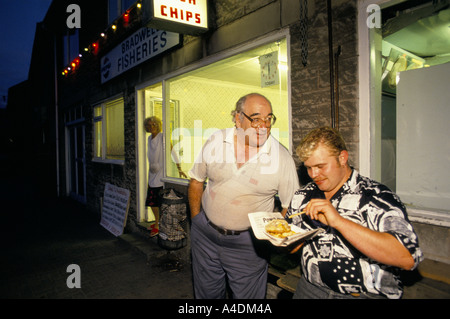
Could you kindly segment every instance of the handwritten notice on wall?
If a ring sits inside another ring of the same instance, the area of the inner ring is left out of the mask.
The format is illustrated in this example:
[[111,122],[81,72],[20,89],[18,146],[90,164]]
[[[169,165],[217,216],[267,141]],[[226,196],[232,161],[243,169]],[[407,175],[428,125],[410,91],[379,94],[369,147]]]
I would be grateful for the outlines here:
[[129,204],[129,197],[130,193],[129,190],[118,187],[108,183],[106,183],[105,188],[102,209],[101,219],[100,224],[109,231],[116,236],[120,236],[123,232],[124,227],[126,223]]

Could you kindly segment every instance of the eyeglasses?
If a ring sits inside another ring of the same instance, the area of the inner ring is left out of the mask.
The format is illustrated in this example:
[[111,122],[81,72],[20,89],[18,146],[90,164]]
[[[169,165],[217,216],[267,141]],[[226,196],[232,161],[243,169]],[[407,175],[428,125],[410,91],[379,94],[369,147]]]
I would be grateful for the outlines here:
[[266,127],[270,127],[275,124],[276,120],[276,116],[272,114],[271,116],[264,119],[260,118],[252,118],[247,115],[243,112],[240,112],[251,122],[251,126],[254,128],[257,128],[262,126],[263,122],[264,123]]

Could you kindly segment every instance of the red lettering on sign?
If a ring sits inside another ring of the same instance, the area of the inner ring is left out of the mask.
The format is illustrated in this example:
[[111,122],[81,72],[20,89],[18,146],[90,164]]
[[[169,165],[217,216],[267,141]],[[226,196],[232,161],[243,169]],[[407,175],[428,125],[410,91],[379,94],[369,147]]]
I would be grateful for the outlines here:
[[[188,22],[193,22],[197,24],[201,24],[201,14],[199,13],[194,13],[190,11],[186,11],[173,7],[168,7],[165,5],[161,5],[160,8],[161,15],[165,17],[170,17],[170,18]],[[195,0],[194,3],[195,5]]]
[[176,8],[170,7],[170,17],[173,18],[178,19],[178,9]]

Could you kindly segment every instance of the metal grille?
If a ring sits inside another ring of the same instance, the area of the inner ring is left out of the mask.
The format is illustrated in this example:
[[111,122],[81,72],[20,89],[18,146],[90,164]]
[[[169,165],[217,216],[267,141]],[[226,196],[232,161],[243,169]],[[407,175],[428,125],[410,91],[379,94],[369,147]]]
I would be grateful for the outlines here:
[[159,236],[164,240],[175,241],[179,241],[187,237],[187,222],[186,205],[184,196],[171,189],[163,190],[162,202],[160,208],[161,212],[161,216],[159,224]]

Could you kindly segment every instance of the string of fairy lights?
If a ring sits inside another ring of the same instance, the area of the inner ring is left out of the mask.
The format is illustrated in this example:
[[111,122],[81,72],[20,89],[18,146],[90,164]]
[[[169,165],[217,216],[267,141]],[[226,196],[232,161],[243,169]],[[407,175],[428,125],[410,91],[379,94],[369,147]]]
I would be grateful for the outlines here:
[[79,69],[82,63],[82,59],[89,55],[89,54],[96,55],[98,54],[101,40],[107,38],[108,34],[117,32],[121,28],[126,28],[130,23],[130,19],[135,18],[131,16],[134,14],[137,15],[142,7],[141,1],[137,1],[134,5],[129,8],[110,25],[108,27],[104,32],[100,33],[99,37],[96,41],[92,42],[89,46],[84,48],[83,52],[78,54],[78,56],[72,60],[70,64],[63,69],[62,74],[63,76],[67,76],[74,73],[75,71]]

